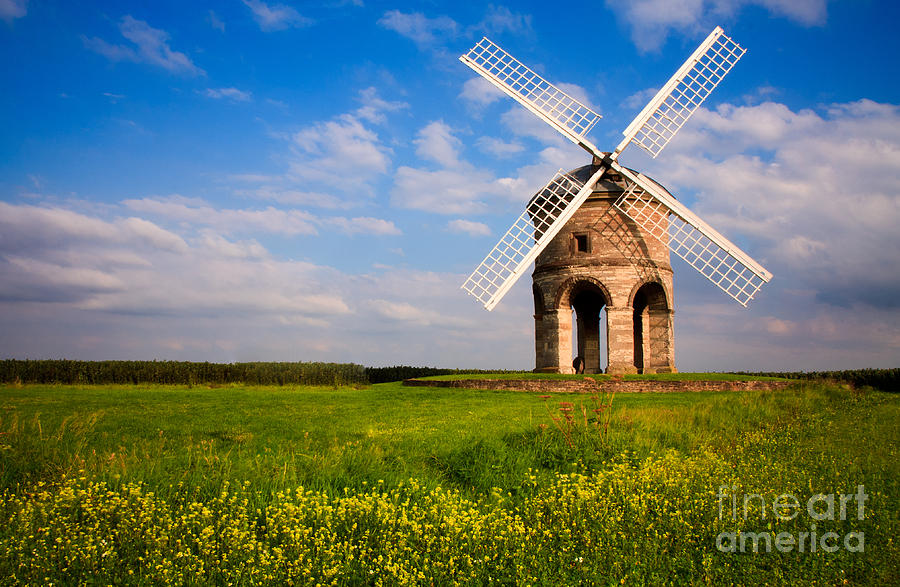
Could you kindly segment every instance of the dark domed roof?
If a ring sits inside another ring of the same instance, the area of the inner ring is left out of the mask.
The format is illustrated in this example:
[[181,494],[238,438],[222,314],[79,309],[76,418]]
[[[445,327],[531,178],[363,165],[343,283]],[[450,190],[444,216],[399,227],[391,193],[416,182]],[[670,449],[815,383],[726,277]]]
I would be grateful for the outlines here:
[[[622,192],[625,188],[624,182],[619,175],[613,170],[608,170],[602,177],[594,187],[593,194],[617,194]],[[600,167],[596,165],[590,164],[575,169],[568,172],[569,175],[575,178],[582,183],[587,182],[590,178]],[[667,189],[654,179],[645,175],[645,177],[667,194],[675,198]],[[630,168],[626,168],[636,174],[640,173]]]

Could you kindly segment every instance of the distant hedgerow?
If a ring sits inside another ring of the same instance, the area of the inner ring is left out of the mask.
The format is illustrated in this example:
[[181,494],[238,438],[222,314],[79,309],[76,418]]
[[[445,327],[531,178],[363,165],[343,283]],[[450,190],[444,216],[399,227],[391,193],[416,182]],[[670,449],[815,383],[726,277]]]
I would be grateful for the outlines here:
[[886,369],[878,369],[869,368],[865,369],[836,371],[792,372],[736,372],[738,374],[756,376],[774,376],[793,379],[822,380],[830,380],[848,383],[856,387],[868,386],[885,392],[900,392],[900,368]]
[[240,383],[251,385],[285,385],[294,384],[317,385],[350,385],[367,383],[365,366],[353,364],[310,362],[270,362],[224,363],[166,361],[86,361],[64,360],[0,360],[0,382],[55,384],[222,384]]

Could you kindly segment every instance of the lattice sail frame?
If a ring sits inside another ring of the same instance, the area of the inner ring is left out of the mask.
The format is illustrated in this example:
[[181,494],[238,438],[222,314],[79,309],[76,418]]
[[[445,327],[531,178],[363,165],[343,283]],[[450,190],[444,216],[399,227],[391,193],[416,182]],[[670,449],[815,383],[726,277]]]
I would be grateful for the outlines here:
[[613,167],[627,179],[627,188],[614,205],[635,222],[645,232],[663,241],[670,250],[687,262],[705,277],[745,307],[763,285],[772,279],[772,275],[739,248],[700,219],[645,176],[634,173],[614,163]]
[[[764,283],[773,277],[769,272],[645,176],[628,171],[617,164],[616,160],[623,149],[633,141],[655,158],[743,55],[746,51],[717,26],[624,131],[625,138],[612,153],[604,153],[585,138],[600,116],[534,72],[485,37],[459,59],[465,64],[569,139],[608,164],[631,181],[629,188],[615,204],[646,232],[659,239],[708,279],[745,307]],[[604,165],[583,185],[561,170],[537,195],[500,241],[464,283],[462,288],[481,301],[489,311],[494,307],[587,198],[596,182],[607,169]],[[535,227],[535,212],[546,212],[551,220],[541,234],[542,223]],[[536,203],[558,202],[548,209],[531,207]]]
[[481,263],[460,287],[480,301],[487,310],[492,310],[540,253],[578,209],[590,194],[597,180],[606,170],[602,167],[584,184],[561,170],[550,181],[528,204],[524,211]]
[[625,138],[615,150],[614,157],[633,141],[655,158],[744,54],[746,50],[724,34],[723,28],[717,27],[660,90],[623,132]]
[[553,127],[573,142],[581,146],[593,154],[600,156],[600,151],[584,137],[602,117],[540,76],[484,36],[473,48],[458,59]]

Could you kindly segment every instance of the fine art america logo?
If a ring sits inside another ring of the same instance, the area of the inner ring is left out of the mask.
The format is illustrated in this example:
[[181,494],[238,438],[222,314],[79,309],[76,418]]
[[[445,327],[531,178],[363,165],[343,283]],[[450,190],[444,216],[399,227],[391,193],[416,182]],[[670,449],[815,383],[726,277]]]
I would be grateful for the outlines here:
[[776,534],[772,532],[732,531],[721,532],[716,539],[717,549],[722,552],[759,552],[762,547],[764,552],[771,552],[773,547],[780,552],[835,552],[842,548],[850,552],[864,552],[864,532],[851,531],[842,536],[833,531],[819,532],[815,522],[845,520],[855,515],[855,520],[863,520],[865,515],[865,503],[869,498],[863,485],[858,485],[856,493],[846,494],[814,494],[804,503],[792,494],[780,494],[770,503],[760,494],[739,494],[736,486],[721,485],[718,492],[718,514],[721,521],[726,515],[726,508],[730,509],[731,519],[736,522],[741,517],[745,522],[752,514],[766,520],[769,510],[774,520],[783,521],[794,520],[804,512],[809,518],[810,522],[807,530],[794,533],[783,531]]

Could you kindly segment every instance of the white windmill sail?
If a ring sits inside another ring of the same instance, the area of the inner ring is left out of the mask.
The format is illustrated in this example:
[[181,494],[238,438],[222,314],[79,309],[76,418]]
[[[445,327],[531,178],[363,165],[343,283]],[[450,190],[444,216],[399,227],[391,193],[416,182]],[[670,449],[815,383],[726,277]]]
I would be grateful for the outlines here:
[[570,140],[596,155],[601,156],[599,150],[584,137],[601,117],[601,116],[543,78],[485,37],[459,59],[468,66],[565,136]]
[[671,251],[686,261],[704,276],[745,307],[764,284],[771,280],[772,274],[756,262],[740,249],[694,214],[686,207],[645,176],[613,163],[612,167],[627,179],[627,188],[614,205],[629,217],[645,232],[663,241]]
[[629,143],[634,142],[655,158],[742,56],[747,51],[725,35],[721,27],[717,27],[650,101],[623,133],[625,137],[613,154],[614,159]]
[[532,199],[527,208],[461,287],[481,301],[489,311],[493,308],[587,198],[609,165],[627,179],[628,188],[615,205],[649,234],[664,241],[670,249],[733,298],[745,306],[773,275],[648,178],[619,166],[615,160],[632,141],[656,157],[746,51],[716,27],[624,131],[625,138],[612,153],[604,153],[585,138],[600,116],[541,77],[485,37],[459,59],[566,137],[605,162],[584,185],[561,171]]
[[463,289],[481,301],[487,310],[492,310],[534,260],[565,224],[591,193],[594,185],[606,169],[602,167],[584,184],[560,170],[543,189],[538,192],[523,212],[482,262],[462,285]]

